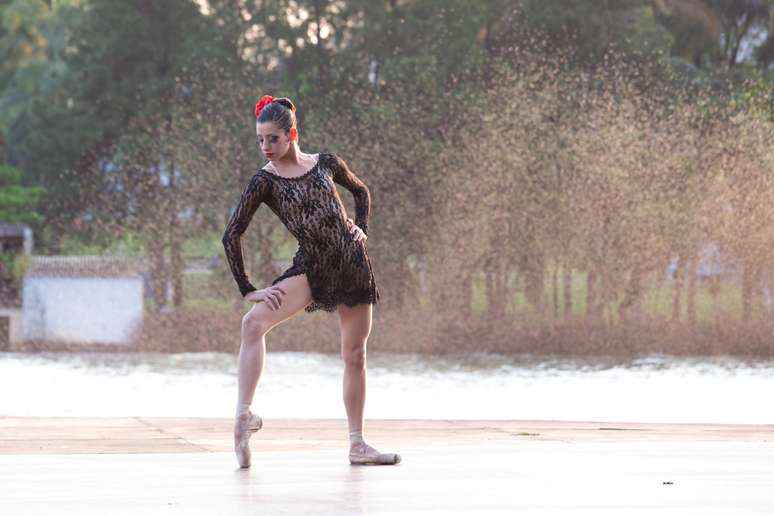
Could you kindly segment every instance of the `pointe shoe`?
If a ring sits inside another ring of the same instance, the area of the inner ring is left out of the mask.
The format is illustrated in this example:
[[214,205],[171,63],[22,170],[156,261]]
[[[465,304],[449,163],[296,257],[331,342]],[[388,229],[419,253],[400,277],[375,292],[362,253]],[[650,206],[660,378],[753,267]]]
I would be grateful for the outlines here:
[[235,451],[240,468],[249,468],[251,464],[251,453],[249,445],[249,440],[253,433],[261,429],[263,423],[260,417],[249,411],[241,414],[236,418],[234,426],[234,431]]
[[350,449],[349,458],[351,465],[365,465],[369,464],[376,465],[394,465],[401,462],[401,456],[396,453],[381,453],[364,443],[356,446]]

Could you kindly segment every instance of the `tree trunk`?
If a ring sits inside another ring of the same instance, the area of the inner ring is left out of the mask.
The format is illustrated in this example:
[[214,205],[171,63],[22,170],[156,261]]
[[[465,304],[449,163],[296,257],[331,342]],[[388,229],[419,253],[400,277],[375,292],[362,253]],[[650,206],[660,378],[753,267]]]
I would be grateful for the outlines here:
[[554,321],[559,321],[559,305],[558,282],[558,273],[559,265],[555,264],[553,269],[552,280],[552,296],[554,311]]
[[592,322],[596,321],[598,313],[597,304],[598,292],[597,294],[598,280],[598,276],[596,271],[593,268],[589,270],[587,277],[586,306],[586,318],[587,322]]
[[672,321],[676,322],[680,320],[681,304],[681,295],[684,276],[683,272],[684,264],[684,259],[682,254],[679,253],[674,274],[674,289],[672,309]]
[[471,272],[465,272],[461,274],[449,274],[449,269],[442,263],[430,267],[429,271],[430,287],[430,295],[433,313],[439,328],[444,331],[451,327],[465,323],[464,314],[469,312],[470,298],[469,282],[467,277]]
[[525,297],[538,313],[542,312],[544,303],[544,277],[545,271],[544,256],[535,252],[527,254],[525,262]]
[[460,315],[464,321],[469,321],[472,315],[472,310],[471,306],[472,302],[473,284],[473,275],[471,269],[466,269],[463,273],[461,279],[460,289],[462,297],[460,307],[461,312]]
[[321,31],[323,3],[328,3],[321,0],[315,0],[314,5],[314,13],[316,25],[316,40],[315,47],[317,54],[316,62],[318,71],[318,87],[319,91],[327,91],[327,56],[322,40]]
[[640,265],[636,265],[631,269],[629,280],[626,286],[623,299],[618,308],[618,315],[622,324],[630,319],[630,314],[634,313],[636,319],[640,316],[639,312],[640,304],[639,302],[642,294],[642,281],[644,272]]
[[564,305],[563,314],[565,322],[569,322],[572,318],[572,311],[573,307],[572,300],[572,268],[567,264],[562,268]]
[[172,289],[172,302],[174,307],[178,308],[182,306],[184,299],[184,261],[182,253],[182,237],[179,232],[179,226],[170,226],[170,277]]
[[[397,261],[398,266],[396,272],[398,277],[393,280],[397,285],[395,296],[395,302],[396,306],[414,306],[419,303],[419,290],[418,279],[409,265],[408,260],[404,257]],[[390,277],[388,274],[386,277]]]
[[697,276],[698,254],[694,249],[690,254],[686,267],[687,279],[687,316],[688,322],[691,328],[695,327],[696,321],[696,306],[695,302],[696,292]]
[[183,282],[184,266],[184,262],[182,254],[182,245],[183,237],[178,219],[177,198],[175,175],[175,163],[174,159],[170,159],[169,180],[169,186],[166,192],[168,209],[169,227],[168,226],[170,257],[170,277],[172,296],[172,306],[178,308],[182,306],[184,298]]
[[744,261],[742,283],[742,320],[747,323],[751,318],[751,313],[754,308],[753,303],[753,294],[754,288],[759,279],[760,273],[760,269],[753,259],[749,258]]
[[487,305],[488,314],[493,320],[505,318],[508,292],[508,281],[507,266],[504,259],[497,255],[493,255],[485,266]]
[[157,313],[166,305],[167,298],[166,291],[167,278],[164,257],[164,249],[165,247],[162,233],[156,225],[151,225],[148,229],[149,236],[146,242],[146,247],[150,264],[150,283],[154,301],[154,308]]

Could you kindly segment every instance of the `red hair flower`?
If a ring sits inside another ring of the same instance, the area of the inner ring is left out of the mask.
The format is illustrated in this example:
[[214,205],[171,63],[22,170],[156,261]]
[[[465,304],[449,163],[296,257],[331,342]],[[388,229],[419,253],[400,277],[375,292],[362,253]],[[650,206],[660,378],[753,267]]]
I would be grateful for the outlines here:
[[264,95],[257,103],[255,107],[255,114],[256,118],[258,117],[261,111],[267,104],[271,103],[274,99],[274,97],[270,95]]

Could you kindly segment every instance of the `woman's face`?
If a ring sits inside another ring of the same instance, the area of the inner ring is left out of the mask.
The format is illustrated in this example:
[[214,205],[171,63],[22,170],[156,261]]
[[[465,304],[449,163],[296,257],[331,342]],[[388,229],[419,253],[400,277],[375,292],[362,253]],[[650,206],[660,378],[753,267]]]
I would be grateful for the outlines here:
[[265,156],[269,160],[278,160],[287,152],[290,146],[290,136],[273,122],[261,122],[256,124],[257,142]]

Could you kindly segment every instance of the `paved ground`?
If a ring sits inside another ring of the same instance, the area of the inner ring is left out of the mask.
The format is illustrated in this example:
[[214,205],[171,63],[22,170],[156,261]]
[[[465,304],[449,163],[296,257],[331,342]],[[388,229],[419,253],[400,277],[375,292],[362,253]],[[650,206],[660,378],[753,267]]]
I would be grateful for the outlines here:
[[700,515],[774,514],[774,425],[664,425],[621,423],[533,421],[366,421],[366,437],[383,451],[399,451],[405,460],[397,466],[350,466],[346,459],[346,422],[342,420],[266,420],[264,428],[253,437],[253,468],[239,469],[231,448],[230,419],[128,418],[0,418],[0,514],[203,514],[214,515],[243,514],[581,514],[598,515],[651,514]]

